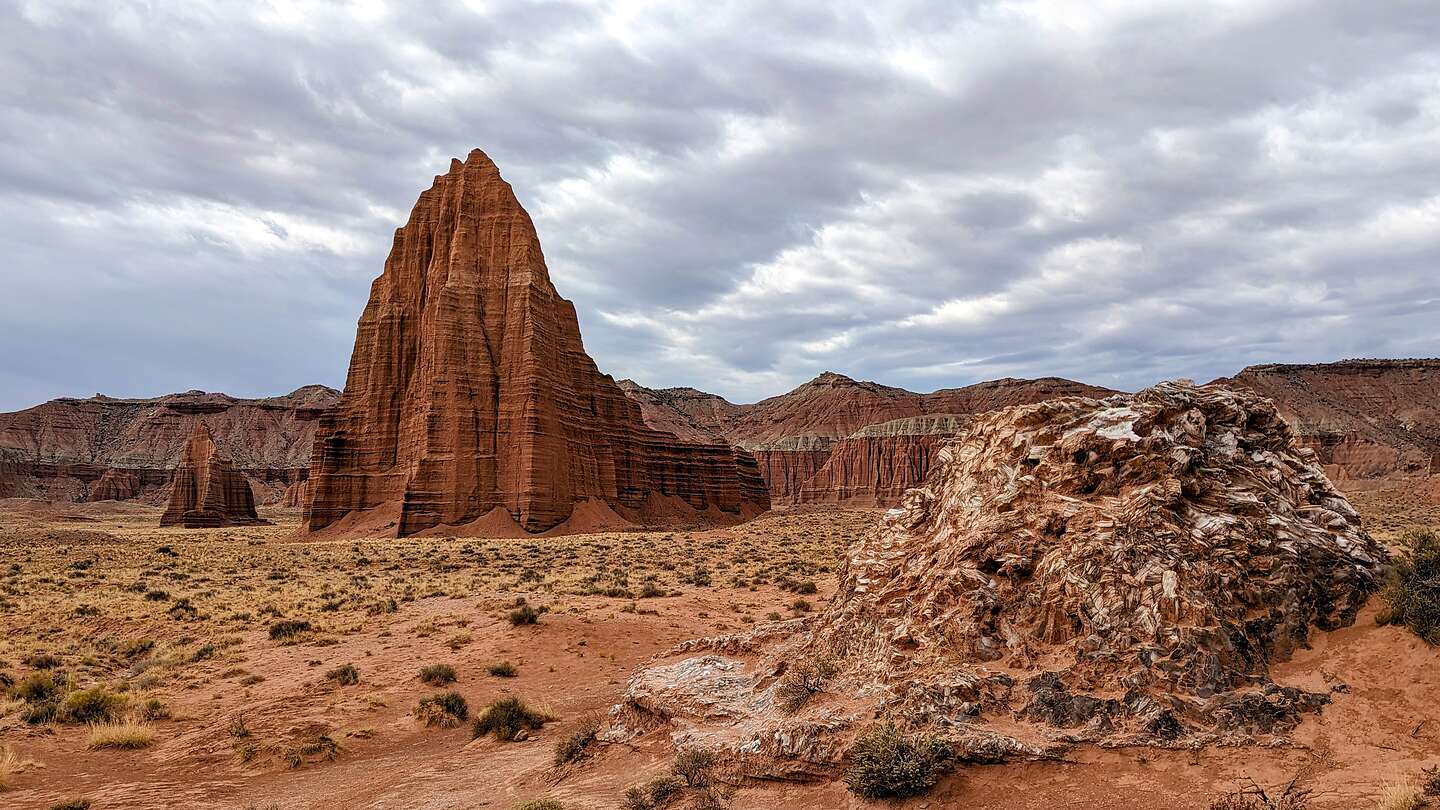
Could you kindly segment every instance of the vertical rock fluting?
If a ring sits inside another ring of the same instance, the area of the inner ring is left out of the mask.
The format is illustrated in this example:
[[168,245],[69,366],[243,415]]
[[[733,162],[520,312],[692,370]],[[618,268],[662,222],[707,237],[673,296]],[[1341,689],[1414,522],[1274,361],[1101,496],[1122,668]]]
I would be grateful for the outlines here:
[[964,430],[973,417],[957,414],[943,414],[904,418],[865,427],[838,442],[820,467],[789,495],[794,503],[824,503],[865,507],[891,506],[900,502],[906,490],[922,484],[934,457],[944,443]]
[[304,528],[317,532],[351,516],[348,524],[408,535],[436,527],[460,526],[502,510],[525,531],[542,532],[562,525],[582,502],[597,500],[629,522],[660,523],[680,516],[738,520],[768,509],[768,497],[753,458],[724,444],[688,443],[645,426],[637,407],[608,375],[601,374],[582,346],[575,309],[551,284],[534,225],[493,162],[477,149],[422,193],[406,225],[396,232],[392,250],[362,316],[341,405],[323,419],[314,448]]
[[139,476],[130,471],[111,468],[106,470],[91,488],[86,500],[90,502],[131,500],[139,497],[142,491],[142,482]]
[[259,523],[252,491],[248,480],[222,457],[207,426],[197,421],[185,446],[179,465],[176,470],[168,505],[161,518],[160,526],[182,526],[188,528],[208,528]]

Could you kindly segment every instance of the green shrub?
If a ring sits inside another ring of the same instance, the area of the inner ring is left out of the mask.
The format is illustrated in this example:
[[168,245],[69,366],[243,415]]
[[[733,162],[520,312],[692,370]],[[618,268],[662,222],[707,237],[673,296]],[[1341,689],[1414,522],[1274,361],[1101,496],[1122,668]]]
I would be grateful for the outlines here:
[[678,799],[684,792],[685,784],[680,778],[670,775],[655,778],[644,785],[634,786],[626,791],[621,806],[623,810],[655,810],[666,807]]
[[553,763],[556,768],[577,760],[584,756],[588,747],[594,742],[600,730],[601,722],[598,715],[591,714],[583,718],[579,726],[571,733],[555,744]]
[[517,697],[505,697],[492,702],[476,720],[473,727],[473,738],[479,738],[491,733],[496,740],[504,742],[515,740],[522,730],[534,730],[540,728],[553,717],[532,709]]
[[489,674],[496,677],[511,678],[518,676],[518,669],[511,661],[506,660],[489,666],[488,669]]
[[10,691],[11,697],[24,701],[26,705],[20,715],[27,724],[43,724],[55,719],[66,689],[64,684],[57,681],[50,672],[39,672],[30,674],[14,684]]
[[469,717],[468,705],[463,696],[452,690],[425,697],[420,700],[415,713],[417,717],[428,726],[447,728],[452,728],[459,725]]
[[121,695],[110,692],[100,686],[75,691],[66,696],[60,704],[55,716],[58,721],[65,723],[90,724],[110,721],[116,718],[126,702],[125,698]]
[[348,686],[358,684],[360,679],[358,668],[348,663],[339,667],[329,670],[326,674],[327,680],[331,681],[343,686]]
[[1406,626],[1429,644],[1434,645],[1440,644],[1440,534],[1432,530],[1406,532],[1400,540],[1406,551],[1395,562],[1394,568],[1384,590],[1384,595],[1389,604],[1376,619],[1382,624],[1391,623]]
[[700,749],[688,749],[677,752],[675,759],[673,769],[676,775],[682,778],[689,787],[694,788],[704,787],[710,783],[710,772],[716,764],[716,758],[713,752]]
[[439,687],[455,682],[457,678],[455,669],[449,664],[432,664],[421,669],[419,677],[427,685]]
[[289,640],[309,632],[313,629],[311,623],[306,620],[281,620],[271,624],[268,632],[271,640]]
[[537,624],[542,612],[528,605],[521,605],[508,613],[508,620],[512,626],[531,625]]
[[775,699],[780,709],[787,713],[795,713],[814,695],[823,691],[829,681],[837,675],[839,668],[835,658],[827,654],[820,654],[800,661],[789,668],[781,677],[774,688]]
[[892,723],[874,726],[859,738],[848,754],[850,762],[844,779],[851,792],[864,798],[900,798],[920,795],[931,789],[952,764],[952,753],[948,744],[933,736],[903,736]]

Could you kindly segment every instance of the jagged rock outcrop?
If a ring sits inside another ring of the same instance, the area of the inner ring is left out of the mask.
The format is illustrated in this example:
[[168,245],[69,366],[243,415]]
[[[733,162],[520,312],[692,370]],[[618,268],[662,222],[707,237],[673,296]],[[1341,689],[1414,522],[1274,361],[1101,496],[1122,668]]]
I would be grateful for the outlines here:
[[1440,473],[1440,359],[1404,359],[1396,360],[1350,360],[1314,365],[1276,364],[1249,367],[1225,382],[1250,389],[1273,399],[1304,445],[1314,448],[1330,477],[1345,486],[1350,480],[1420,477]]
[[1269,670],[1315,633],[1348,625],[1378,584],[1386,553],[1363,529],[1358,516],[1267,399],[1218,386],[1164,385],[1104,400],[1066,398],[984,414],[938,454],[929,477],[846,555],[836,596],[820,616],[760,626],[749,634],[690,642],[636,677],[604,738],[615,740],[663,727],[679,746],[713,749],[743,774],[794,778],[836,772],[850,738],[876,717],[927,728],[951,741],[962,760],[1036,756],[1078,739],[1120,745],[1283,740],[1305,712],[1319,710],[1329,696],[1273,683]]
[[197,421],[187,441],[175,474],[169,501],[160,521],[161,526],[182,526],[186,528],[212,528],[260,523],[256,511],[253,493],[249,483],[222,455],[205,423]]
[[87,399],[61,398],[18,412],[0,414],[0,451],[12,460],[13,473],[5,495],[60,501],[87,501],[109,469],[137,477],[141,490],[130,498],[163,505],[183,449],[196,423],[204,418],[221,450],[268,500],[278,499],[291,472],[308,470],[309,455],[320,414],[339,400],[339,391],[317,385],[303,387],[285,396],[256,399],[239,399],[222,394],[193,391],[148,399],[119,399],[100,395]]
[[933,457],[945,441],[959,434],[970,422],[971,416],[958,414],[943,414],[904,418],[865,427],[835,444],[823,463],[788,497],[795,503],[821,503],[866,507],[883,507],[899,503],[906,490],[921,484],[930,469]]
[[600,518],[654,524],[676,520],[735,521],[768,509],[768,498],[753,457],[721,443],[692,443],[645,426],[638,406],[585,354],[573,305],[553,288],[533,224],[492,161],[477,149],[422,193],[406,225],[396,231],[392,250],[362,315],[342,402],[324,420],[316,437],[304,524],[308,530],[369,528],[403,536],[429,530],[460,531],[473,524],[489,532],[506,523],[529,532],[584,529]]
[[[928,470],[929,456],[949,422],[907,421],[926,416],[952,417],[1062,396],[1109,395],[1111,390],[1057,378],[1025,380],[1009,378],[922,394],[827,372],[789,392],[751,405],[736,405],[714,395],[687,388],[652,390],[624,380],[621,387],[640,407],[647,425],[692,436],[727,441],[754,453],[773,504],[828,503],[855,506],[890,506],[897,502],[904,489],[919,482]],[[882,433],[860,433],[878,425]]]
[[112,468],[106,470],[102,475],[91,487],[87,498],[88,502],[134,500],[142,494],[142,481],[136,473],[129,471]]

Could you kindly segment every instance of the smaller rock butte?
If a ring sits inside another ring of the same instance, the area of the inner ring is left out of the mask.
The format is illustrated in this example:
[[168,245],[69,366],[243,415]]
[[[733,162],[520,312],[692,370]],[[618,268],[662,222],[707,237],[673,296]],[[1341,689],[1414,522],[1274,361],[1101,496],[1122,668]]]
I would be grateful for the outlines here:
[[212,528],[263,523],[257,516],[252,489],[247,480],[222,457],[207,426],[202,422],[197,422],[187,441],[176,471],[169,501],[160,521],[161,526],[182,526],[186,528]]
[[[1305,643],[1312,631],[1347,626],[1377,585],[1386,555],[1269,401],[1247,392],[1174,383],[1108,399],[1066,398],[984,414],[937,454],[931,474],[846,555],[836,596],[822,615],[761,626],[749,633],[684,643],[634,678],[604,737],[620,741],[662,726],[677,747],[711,749],[740,776],[791,779],[834,777],[859,729],[879,716],[947,737],[962,762],[1047,756],[1082,739],[1109,745],[1181,745],[1284,740],[1304,712],[1318,711],[1329,696],[1273,683],[1268,668]],[[806,670],[812,689],[786,711],[782,690],[794,692]],[[834,661],[834,673],[815,675],[816,661]]]
[[139,497],[143,488],[142,481],[136,473],[111,467],[105,471],[92,487],[87,499],[88,502],[97,502],[111,500],[116,501],[131,500]]

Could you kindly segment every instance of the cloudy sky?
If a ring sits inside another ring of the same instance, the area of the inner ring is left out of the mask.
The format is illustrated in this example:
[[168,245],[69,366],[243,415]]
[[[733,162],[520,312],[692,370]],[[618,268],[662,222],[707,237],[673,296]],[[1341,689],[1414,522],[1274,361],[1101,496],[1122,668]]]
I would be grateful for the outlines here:
[[827,369],[926,391],[1001,376],[1060,375],[1129,389],[1174,376],[1208,379],[1256,362],[1440,355],[1440,9],[1433,0],[1041,0],[896,2],[526,3],[92,2],[0,0],[0,411],[63,395],[148,395],[193,388],[266,396],[313,382],[342,385],[357,319],[395,229],[432,176],[477,145],[492,155],[536,221],[557,288],[577,303],[587,347],[603,370],[653,386],[693,385],[744,402],[781,392]]

